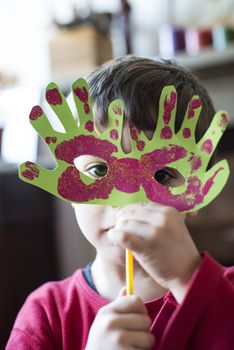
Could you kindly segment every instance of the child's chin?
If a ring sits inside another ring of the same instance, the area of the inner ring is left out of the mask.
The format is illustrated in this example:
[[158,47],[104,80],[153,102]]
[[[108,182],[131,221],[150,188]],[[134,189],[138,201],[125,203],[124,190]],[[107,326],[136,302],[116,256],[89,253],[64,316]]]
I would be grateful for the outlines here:
[[125,266],[125,250],[123,248],[116,246],[114,246],[112,250],[111,248],[110,251],[108,255],[108,258],[112,261],[110,262],[117,264],[115,265]]

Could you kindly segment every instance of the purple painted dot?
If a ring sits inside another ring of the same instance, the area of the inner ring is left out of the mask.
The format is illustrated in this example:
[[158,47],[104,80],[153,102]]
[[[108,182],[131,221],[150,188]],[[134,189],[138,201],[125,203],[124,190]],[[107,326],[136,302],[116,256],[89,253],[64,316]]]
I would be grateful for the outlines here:
[[31,111],[29,117],[30,120],[36,120],[43,115],[43,111],[41,107],[39,106],[34,106]]
[[217,124],[221,127],[225,127],[229,120],[228,115],[226,113],[222,113],[220,119],[219,124]]
[[84,110],[85,114],[89,114],[90,112],[90,108],[87,102],[86,104],[85,102],[84,106]]
[[113,109],[113,111],[115,114],[120,116],[121,114],[122,116],[122,111],[121,107],[119,107],[115,106]]
[[165,124],[168,124],[171,118],[171,112],[167,110],[165,110],[164,113],[163,117]]
[[46,138],[45,136],[45,142],[48,144],[50,144],[51,140],[51,137],[47,136]]
[[94,130],[94,126],[93,121],[89,120],[88,120],[85,125],[85,129],[89,131],[90,132],[92,132]]
[[209,154],[213,151],[213,145],[211,140],[209,139],[208,139],[205,141],[204,142],[201,147],[201,150]]
[[119,122],[119,120],[115,120],[115,123],[118,128]]
[[211,178],[209,178],[202,189],[203,196],[204,195],[206,195],[209,191],[211,187],[212,187],[214,183],[214,179],[217,175],[219,172],[223,170],[223,167],[219,167],[215,172]]
[[196,171],[197,170],[201,167],[202,163],[200,156],[195,156],[195,155],[193,152],[191,156],[189,159],[189,160],[191,163],[191,168],[192,172]]
[[185,138],[189,138],[191,136],[191,132],[189,128],[184,128],[183,131],[183,137]]
[[118,138],[118,131],[114,129],[113,128],[110,132],[110,136],[113,140],[117,140]]
[[200,98],[198,98],[191,101],[191,109],[195,109],[200,107],[201,106],[201,102]]
[[61,105],[62,103],[62,98],[57,88],[55,88],[48,90],[46,93],[46,99],[49,104],[54,105]]
[[137,149],[141,151],[143,151],[145,146],[145,142],[143,141],[138,141],[137,144]]
[[194,117],[195,113],[192,109],[188,111],[188,115],[189,119],[193,117]]
[[161,139],[170,139],[172,136],[172,131],[170,127],[169,126],[165,126],[161,131],[161,136],[160,134]]
[[75,95],[79,98],[81,102],[86,103],[88,102],[88,92],[86,88],[84,87],[80,88],[78,87],[74,89],[74,91]]

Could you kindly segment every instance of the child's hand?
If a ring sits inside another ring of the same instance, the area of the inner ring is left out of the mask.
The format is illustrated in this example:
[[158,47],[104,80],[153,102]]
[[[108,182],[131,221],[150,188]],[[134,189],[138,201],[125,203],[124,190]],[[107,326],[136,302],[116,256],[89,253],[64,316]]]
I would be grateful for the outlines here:
[[139,297],[133,296],[119,296],[115,301],[100,309],[97,314],[89,333],[88,340],[85,350],[101,350],[105,349],[118,350],[151,349],[154,343],[154,336],[149,332],[151,322],[146,309]]
[[158,283],[163,287],[171,290],[178,302],[181,302],[185,294],[190,278],[201,260],[200,255],[190,235],[184,222],[185,215],[180,213],[175,209],[153,203],[147,204],[134,204],[126,206],[120,209],[118,216],[117,223],[114,229],[110,230],[108,233],[110,240],[132,251],[135,258],[146,272]]

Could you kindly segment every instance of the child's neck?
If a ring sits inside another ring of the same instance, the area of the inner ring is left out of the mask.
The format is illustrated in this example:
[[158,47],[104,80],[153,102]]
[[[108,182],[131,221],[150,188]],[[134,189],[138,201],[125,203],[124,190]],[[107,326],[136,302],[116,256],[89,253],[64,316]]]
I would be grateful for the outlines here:
[[[111,300],[115,300],[118,295],[121,288],[126,285],[125,276],[125,265],[118,265],[110,261],[111,260],[106,261],[104,257],[97,255],[92,265],[91,270],[92,277],[96,288],[100,295]],[[139,264],[135,263],[134,274],[134,294],[138,295],[143,301],[146,301],[161,297],[168,291],[162,287],[158,284],[141,268]]]

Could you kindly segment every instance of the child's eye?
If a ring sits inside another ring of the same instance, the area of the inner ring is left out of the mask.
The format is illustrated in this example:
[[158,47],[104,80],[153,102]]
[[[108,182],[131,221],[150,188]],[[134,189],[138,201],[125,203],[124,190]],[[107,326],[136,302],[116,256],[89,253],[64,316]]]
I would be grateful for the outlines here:
[[107,165],[104,163],[96,163],[98,164],[94,164],[90,165],[85,171],[82,171],[87,175],[91,177],[96,179],[101,178],[107,175],[108,169]]
[[160,169],[162,170],[158,170],[154,175],[155,180],[161,184],[165,185],[168,184],[171,179],[174,179],[174,177],[172,173],[167,169]]
[[173,168],[166,167],[166,168],[158,170],[154,175],[154,177],[156,181],[164,186],[169,187],[176,187],[181,185],[184,184],[185,180],[185,179],[183,176],[177,169]]

